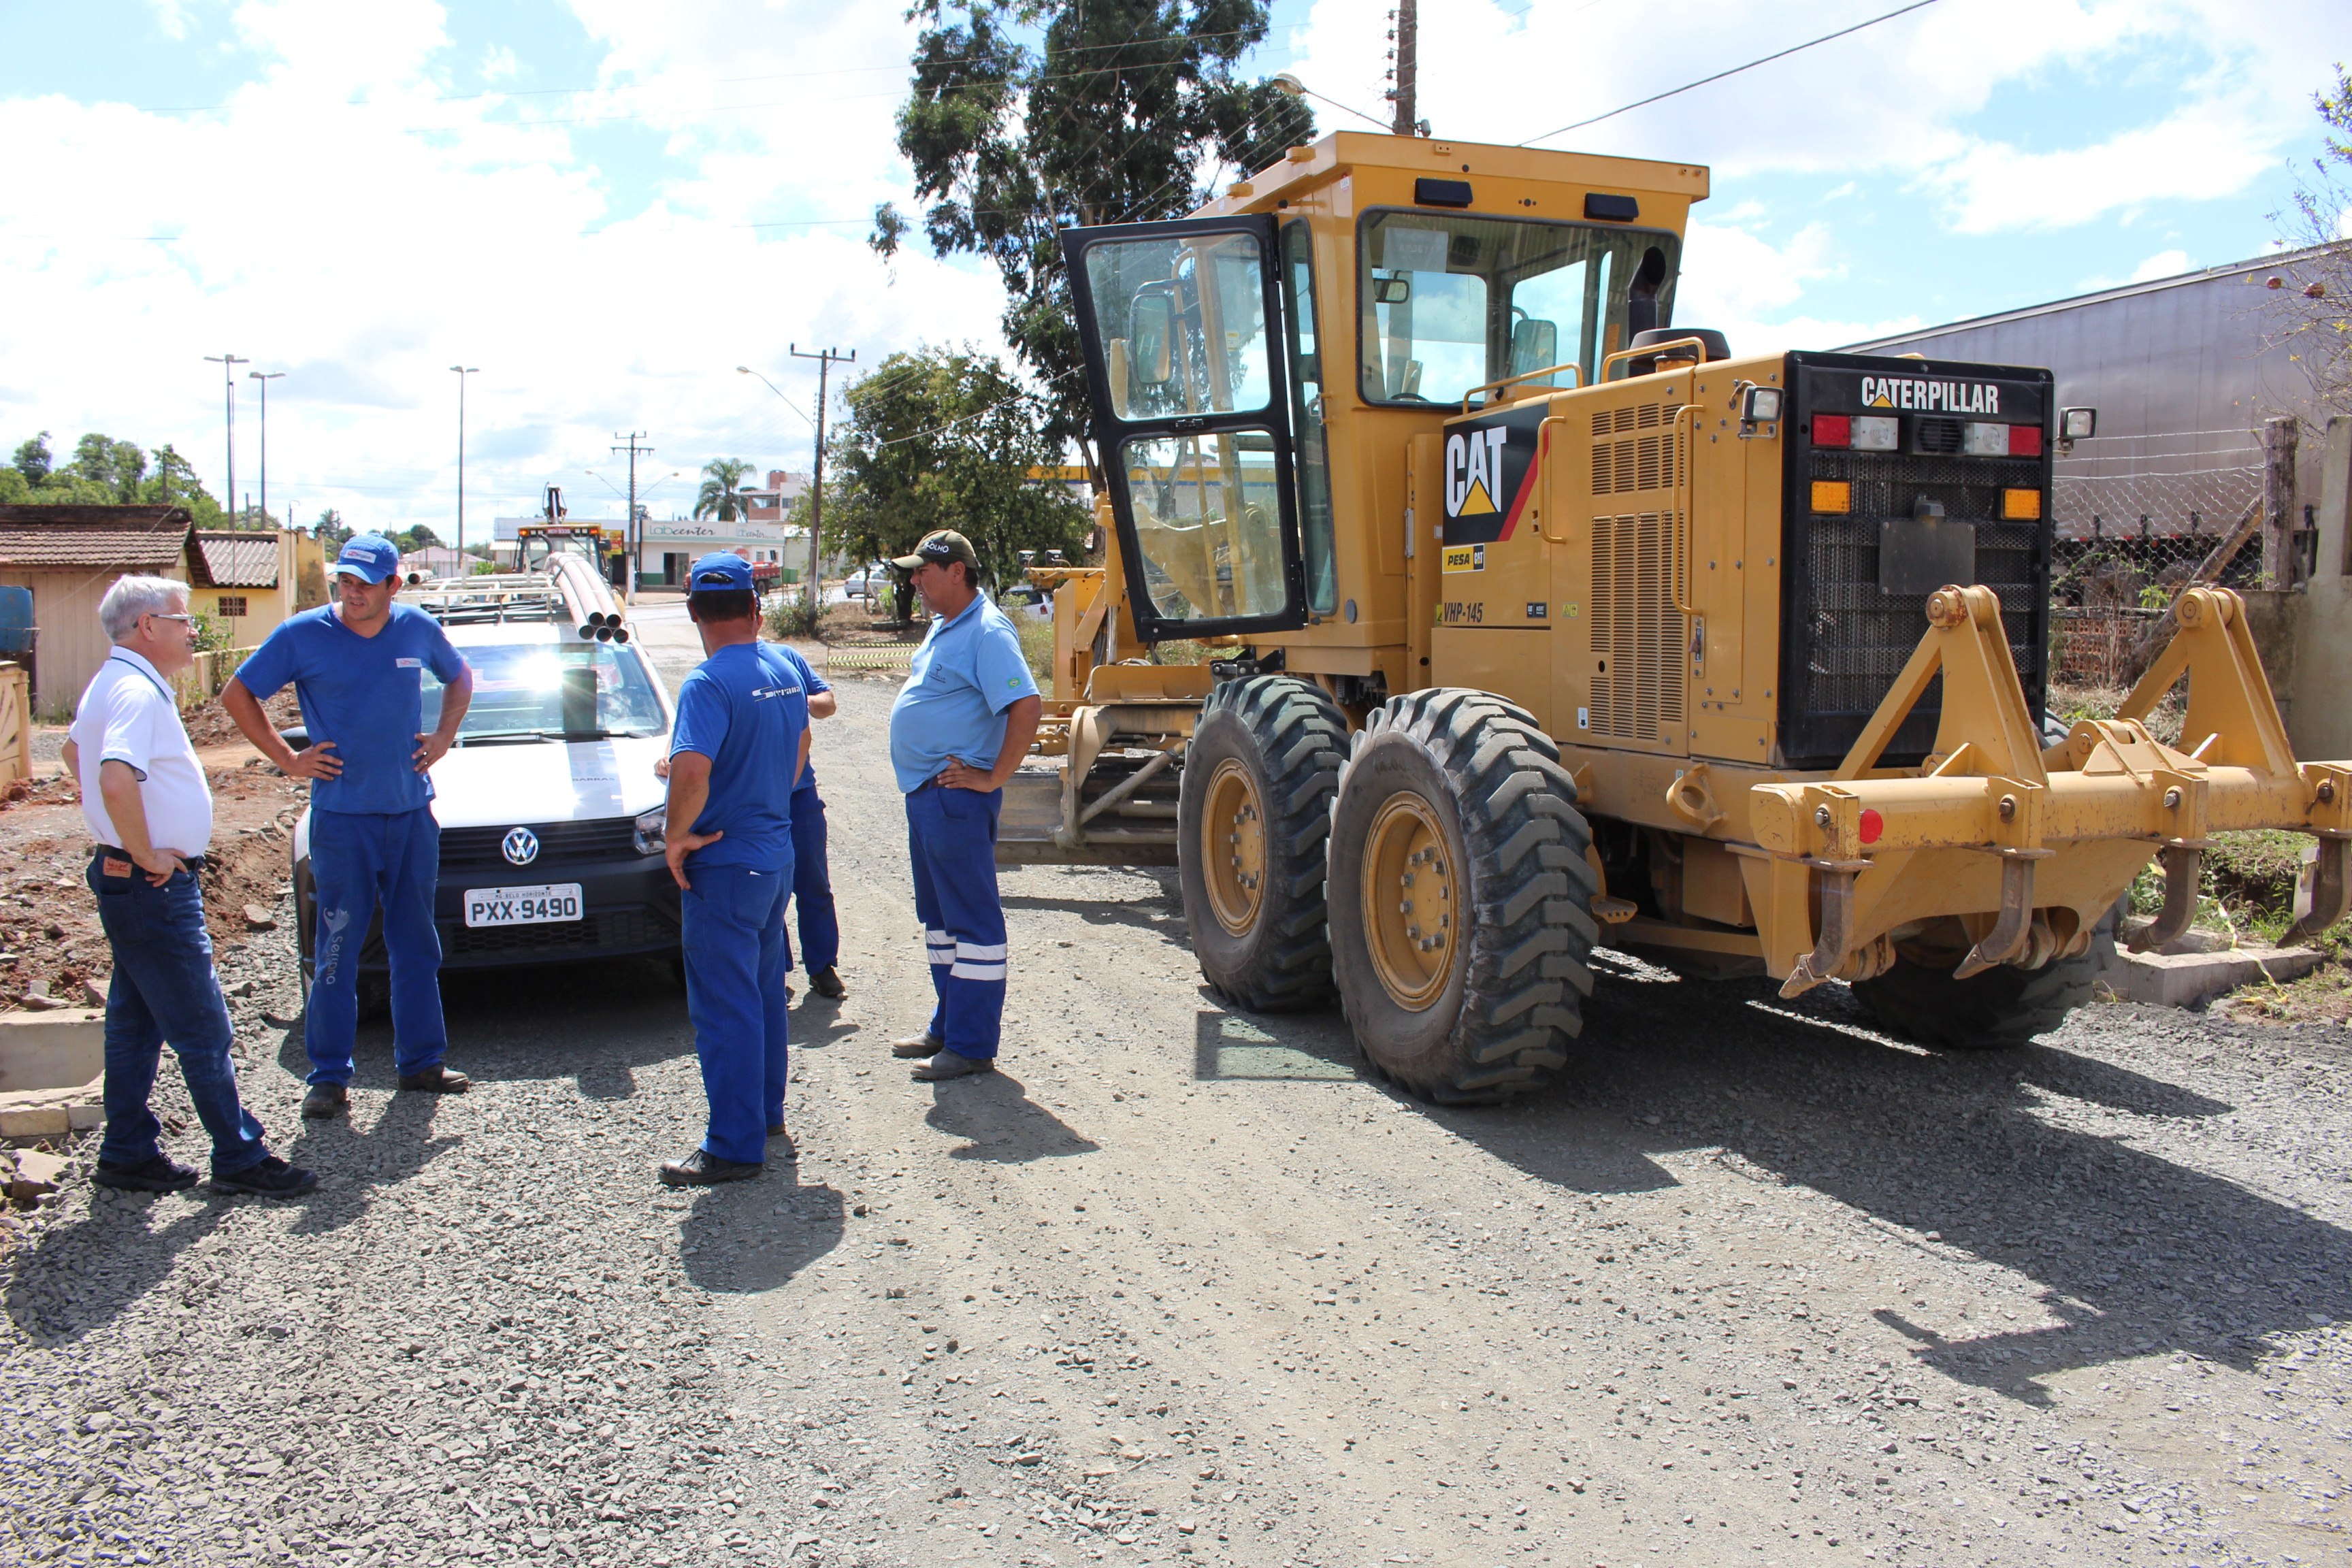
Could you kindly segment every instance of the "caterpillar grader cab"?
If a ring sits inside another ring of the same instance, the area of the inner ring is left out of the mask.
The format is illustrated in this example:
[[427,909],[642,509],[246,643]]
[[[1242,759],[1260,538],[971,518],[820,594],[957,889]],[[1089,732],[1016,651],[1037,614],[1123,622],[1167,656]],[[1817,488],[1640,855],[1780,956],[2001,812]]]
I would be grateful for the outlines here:
[[[1402,1084],[1441,1100],[1496,1099],[1538,1084],[1579,1031],[1595,943],[1639,951],[1699,974],[1773,976],[1786,995],[1842,979],[1891,1027],[1956,1047],[2019,1044],[2087,999],[2113,907],[2153,857],[2166,874],[2165,909],[2135,940],[2168,941],[2192,913],[2200,851],[2215,830],[2269,826],[2314,835],[2298,914],[2315,931],[2345,914],[2352,764],[2294,758],[2234,595],[2195,587],[2176,604],[2177,636],[2115,718],[2045,731],[2053,450],[2093,416],[2055,407],[2046,369],[1818,353],[1738,357],[1719,334],[1671,322],[1685,221],[1709,174],[1691,165],[1343,132],[1297,149],[1186,219],[1064,233],[1104,479],[1105,563],[1034,573],[1055,594],[1057,682],[1045,749],[1065,761],[1007,805],[1006,859],[1175,860],[1203,974],[1237,1005],[1265,1010],[1339,999],[1370,1060]],[[2149,711],[2185,677],[2187,718],[2177,745],[2149,732]],[[1150,661],[1150,644],[1202,644],[1205,664]]]

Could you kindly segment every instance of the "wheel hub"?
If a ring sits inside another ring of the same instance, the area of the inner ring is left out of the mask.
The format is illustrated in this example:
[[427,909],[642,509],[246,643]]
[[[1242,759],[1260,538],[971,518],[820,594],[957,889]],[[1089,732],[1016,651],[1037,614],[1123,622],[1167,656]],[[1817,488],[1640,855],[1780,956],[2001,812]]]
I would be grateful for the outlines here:
[[1202,861],[1212,912],[1229,935],[1244,935],[1255,926],[1263,900],[1266,852],[1264,814],[1255,779],[1241,760],[1229,757],[1219,763],[1210,778],[1202,824]]
[[1400,1006],[1417,1013],[1434,1004],[1452,972],[1462,927],[1460,873],[1433,806],[1422,795],[1407,791],[1392,795],[1377,812],[1367,837],[1361,888],[1362,917],[1373,965],[1383,985]]

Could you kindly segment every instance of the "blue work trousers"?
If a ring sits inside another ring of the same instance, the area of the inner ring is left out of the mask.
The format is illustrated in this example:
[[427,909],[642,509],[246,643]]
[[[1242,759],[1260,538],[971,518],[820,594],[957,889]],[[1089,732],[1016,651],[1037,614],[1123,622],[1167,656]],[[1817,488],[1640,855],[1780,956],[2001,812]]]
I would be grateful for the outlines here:
[[[838,920],[829,879],[825,809],[814,783],[796,790],[791,799],[791,823],[793,849],[793,868],[791,898],[795,909],[801,942],[801,955],[807,973],[814,975],[837,963],[839,949]],[[794,963],[788,933],[783,966],[788,973]]]
[[1006,934],[993,856],[1003,791],[983,793],[929,784],[905,796],[918,918],[921,920],[937,1004],[929,1031],[957,1055],[992,1059],[998,1053],[1006,981]]
[[215,970],[196,878],[181,871],[158,889],[133,867],[131,876],[106,877],[100,858],[93,858],[87,875],[115,964],[106,1005],[103,1102],[108,1121],[98,1159],[110,1166],[140,1166],[160,1154],[160,1124],[149,1103],[165,1041],[173,1047],[196,1114],[212,1139],[211,1171],[217,1177],[247,1170],[267,1156],[262,1126],[240,1103],[231,1053],[234,1033]]
[[353,1074],[359,957],[379,906],[390,967],[395,1069],[401,1077],[427,1071],[442,1063],[447,1045],[438,980],[441,949],[433,910],[438,879],[439,828],[429,806],[397,815],[312,811],[308,843],[317,905],[313,950],[315,967],[306,1020],[306,1047],[311,1066],[309,1084],[347,1085]]
[[746,1163],[763,1163],[768,1128],[782,1124],[788,1066],[787,962],[782,913],[793,877],[791,866],[772,869],[688,866],[690,886],[682,896],[682,935],[688,1008],[709,1111],[703,1150],[721,1159]]

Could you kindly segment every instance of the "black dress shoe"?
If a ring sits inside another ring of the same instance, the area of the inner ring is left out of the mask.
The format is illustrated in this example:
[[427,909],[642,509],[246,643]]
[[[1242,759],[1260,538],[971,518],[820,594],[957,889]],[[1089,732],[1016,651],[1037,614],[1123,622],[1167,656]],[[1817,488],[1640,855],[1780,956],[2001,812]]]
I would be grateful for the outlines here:
[[831,999],[838,1000],[845,997],[846,990],[835,966],[830,965],[811,974],[809,980],[810,988],[814,994]]
[[100,1162],[94,1169],[92,1178],[98,1184],[119,1190],[165,1193],[184,1190],[195,1184],[200,1178],[196,1171],[173,1161],[160,1152],[142,1163],[126,1166]]
[[348,1093],[344,1086],[323,1083],[310,1086],[301,1104],[301,1114],[305,1119],[317,1120],[331,1119],[347,1108]]
[[466,1075],[437,1066],[418,1073],[403,1076],[398,1080],[399,1089],[441,1093],[464,1093],[471,1087],[471,1081]]
[[659,1178],[663,1184],[673,1187],[709,1184],[745,1180],[757,1176],[765,1169],[763,1163],[736,1162],[719,1158],[698,1148],[684,1159],[667,1163],[659,1168]]
[[318,1177],[311,1171],[293,1166],[278,1156],[268,1156],[257,1164],[226,1175],[214,1174],[210,1184],[215,1192],[289,1198],[309,1192],[317,1186]]

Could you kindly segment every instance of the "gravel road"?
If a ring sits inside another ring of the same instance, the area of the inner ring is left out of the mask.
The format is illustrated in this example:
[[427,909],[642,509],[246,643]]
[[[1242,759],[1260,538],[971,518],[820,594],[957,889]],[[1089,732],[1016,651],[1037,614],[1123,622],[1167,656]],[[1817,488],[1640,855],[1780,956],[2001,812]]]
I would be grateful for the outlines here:
[[[853,680],[819,739],[852,996],[795,1006],[794,1168],[687,1197],[656,1187],[652,1166],[690,1144],[701,1103],[680,995],[654,964],[453,983],[453,1059],[480,1081],[464,1099],[394,1098],[386,1030],[365,1034],[351,1121],[303,1134],[286,933],[231,953],[250,1096],[275,1134],[327,1179],[303,1205],[116,1197],[77,1183],[16,1251],[0,1340],[0,1561],[954,1564],[1205,1563],[1243,1564],[2313,1563],[2341,1559],[2352,1342],[2351,1036],[2105,1005],[2027,1052],[1981,1059],[1927,1053],[1873,1033],[1839,986],[1784,1005],[1762,984],[1703,985],[1609,954],[1581,1047],[1554,1089],[1506,1110],[1432,1110],[1360,1077],[1339,1015],[1243,1016],[1202,991],[1162,874],[1031,868],[1005,875],[1014,964],[1003,1073],[915,1086],[885,1047],[929,1007],[883,741],[889,688]],[[685,668],[681,624],[647,617],[670,679]]]

